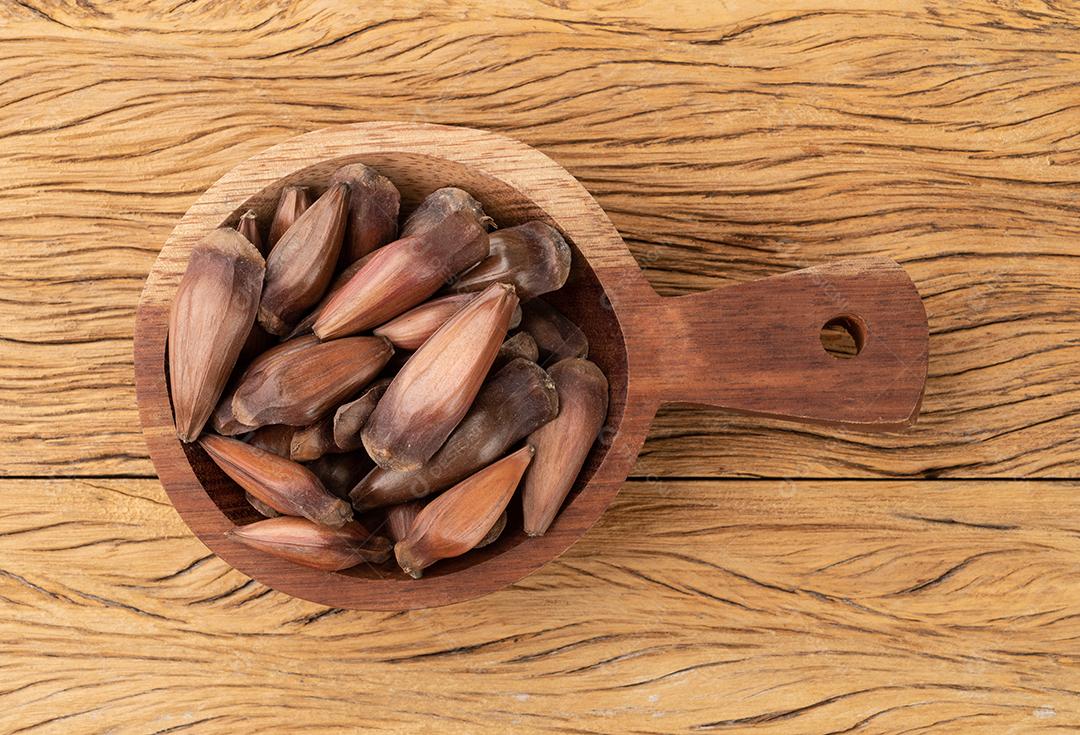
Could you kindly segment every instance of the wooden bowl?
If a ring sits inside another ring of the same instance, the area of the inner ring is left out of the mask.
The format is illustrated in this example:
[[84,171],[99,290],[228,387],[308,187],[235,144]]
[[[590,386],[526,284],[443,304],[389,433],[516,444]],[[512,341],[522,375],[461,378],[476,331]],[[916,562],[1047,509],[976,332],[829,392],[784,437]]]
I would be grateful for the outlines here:
[[[135,335],[135,376],[143,431],[164,489],[193,532],[222,559],[259,582],[298,597],[343,608],[398,610],[437,606],[470,599],[510,585],[559,555],[592,526],[612,500],[632,466],[658,406],[671,402],[707,404],[734,411],[878,429],[894,429],[913,423],[919,409],[927,368],[928,331],[925,313],[914,285],[898,265],[883,258],[862,258],[677,298],[662,298],[650,287],[607,216],[583,187],[552,159],[518,141],[480,130],[411,123],[365,123],[317,131],[282,143],[236,166],[205,192],[178,223],[153,266],[140,300]],[[257,518],[240,489],[218,470],[197,446],[184,445],[176,438],[166,383],[166,341],[169,307],[193,244],[215,227],[233,224],[250,207],[266,222],[283,187],[294,182],[322,187],[336,168],[355,161],[373,166],[399,186],[405,212],[434,189],[452,184],[471,192],[502,227],[540,218],[559,229],[573,248],[574,262],[569,283],[552,300],[588,334],[592,358],[610,379],[610,409],[606,425],[564,507],[545,537],[527,538],[514,522],[496,543],[460,558],[437,563],[418,581],[388,567],[360,566],[337,574],[316,571],[269,556],[226,538],[227,530]],[[844,324],[862,350],[852,359],[839,359],[823,349],[819,334],[826,323]]]

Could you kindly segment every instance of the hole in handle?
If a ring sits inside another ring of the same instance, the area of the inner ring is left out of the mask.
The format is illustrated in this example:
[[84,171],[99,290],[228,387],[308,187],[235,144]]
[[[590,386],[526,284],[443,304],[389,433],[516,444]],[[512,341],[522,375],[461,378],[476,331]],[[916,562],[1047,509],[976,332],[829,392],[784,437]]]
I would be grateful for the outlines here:
[[826,352],[836,358],[845,359],[853,358],[861,352],[865,344],[866,336],[866,327],[861,319],[852,315],[840,315],[829,320],[822,326],[819,337],[823,348]]

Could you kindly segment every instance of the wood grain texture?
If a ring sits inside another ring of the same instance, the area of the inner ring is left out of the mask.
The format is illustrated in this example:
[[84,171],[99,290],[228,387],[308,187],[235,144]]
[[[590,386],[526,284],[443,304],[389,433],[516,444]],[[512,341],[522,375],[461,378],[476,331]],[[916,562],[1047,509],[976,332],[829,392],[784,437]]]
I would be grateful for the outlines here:
[[[751,415],[779,417],[800,423],[843,425],[863,431],[905,430],[916,422],[925,387],[928,337],[925,310],[910,278],[893,260],[870,257],[844,260],[684,297],[661,299],[658,315],[645,307],[636,311],[637,320],[624,326],[631,354],[631,379],[636,363],[653,363],[661,398],[666,403],[704,404]],[[822,327],[835,321],[847,322],[853,352],[842,359],[823,349]]]
[[874,0],[826,3],[560,2],[340,4],[20,2],[0,4],[0,472],[9,476],[152,475],[139,433],[132,378],[133,311],[148,270],[176,221],[208,186],[240,160],[301,132],[378,117],[494,128],[543,150],[582,181],[611,218],[654,287],[666,295],[690,293],[856,255],[884,255],[900,261],[916,281],[931,320],[930,373],[920,424],[911,433],[871,435],[679,408],[662,411],[634,471],[639,477],[948,478],[935,481],[634,481],[594,529],[555,565],[481,602],[398,616],[342,612],[274,594],[227,567],[188,534],[154,479],[0,481],[0,730],[30,732],[350,731],[362,719],[389,731],[484,731],[837,733],[1064,732],[1079,727],[1076,481],[1023,482],[1015,477],[1076,477],[1080,450],[1080,311],[1080,124],[1080,6],[1073,0],[1011,3]]
[[1062,732],[1080,727],[1080,697],[1075,684],[1080,658],[1080,580],[1076,482],[831,482],[728,481],[628,484],[599,524],[561,559],[512,587],[475,602],[402,614],[362,613],[326,608],[275,593],[231,570],[190,536],[155,481],[77,480],[19,481],[0,481],[0,654],[4,663],[0,731],[38,733],[107,732],[322,732],[360,728],[398,732],[799,732]]
[[[353,609],[398,611],[462,602],[511,584],[557,556],[597,521],[627,476],[658,406],[677,401],[717,405],[740,412],[885,430],[908,426],[915,420],[926,380],[928,335],[925,311],[910,277],[894,262],[885,258],[850,259],[686,297],[662,298],[648,285],[609,220],[581,185],[547,156],[511,138],[469,128],[397,122],[372,122],[329,128],[290,139],[237,165],[210,187],[181,218],[155,262],[139,302],[134,343],[136,385],[143,433],[158,475],[175,507],[202,542],[233,566],[272,588],[312,601]],[[355,163],[374,167],[396,184],[406,211],[440,186],[453,185],[469,191],[495,221],[507,227],[538,219],[560,230],[573,252],[569,279],[551,298],[564,314],[572,314],[588,339],[589,357],[606,375],[610,393],[605,426],[563,508],[542,537],[527,538],[518,524],[482,552],[444,561],[416,581],[391,567],[361,565],[333,576],[276,559],[230,537],[237,524],[251,520],[250,505],[210,462],[178,440],[164,371],[168,315],[192,248],[219,227],[235,225],[242,212],[254,211],[268,221],[282,190],[291,183],[322,190],[340,166]],[[839,314],[848,316],[863,348],[855,360],[840,360],[823,351],[820,327]],[[729,346],[750,330],[756,331],[737,352]]]
[[1072,476],[1080,451],[1080,394],[1069,374],[1080,349],[1077,250],[1080,174],[1075,83],[1080,67],[1076,3],[999,7],[973,3],[802,5],[780,10],[615,3],[594,16],[577,7],[513,2],[494,14],[480,5],[345,10],[319,3],[236,12],[219,4],[137,7],[23,3],[4,6],[0,139],[5,195],[0,205],[0,236],[3,240],[0,393],[7,414],[0,457],[6,474],[151,474],[138,434],[130,376],[133,305],[153,258],[175,221],[205,187],[241,159],[299,132],[375,116],[495,128],[541,148],[576,175],[609,213],[653,284],[666,294],[684,293],[856,255],[888,255],[906,266],[926,300],[932,329],[930,382],[919,429],[901,436],[865,436],[835,429],[810,431],[710,412],[665,411],[638,466],[638,474],[802,476]]

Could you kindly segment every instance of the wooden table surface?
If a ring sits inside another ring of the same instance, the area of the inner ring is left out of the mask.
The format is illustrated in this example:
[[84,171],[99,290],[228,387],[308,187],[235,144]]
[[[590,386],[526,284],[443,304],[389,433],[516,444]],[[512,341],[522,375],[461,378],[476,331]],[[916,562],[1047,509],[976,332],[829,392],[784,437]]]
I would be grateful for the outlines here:
[[[0,5],[0,725],[2,733],[473,732],[1033,733],[1080,729],[1080,5],[1076,2],[724,2],[402,2],[382,8],[325,1],[275,7],[235,2],[102,3],[17,0]],[[327,609],[268,590],[218,561],[186,530],[159,486],[140,434],[132,380],[132,325],[143,281],[174,222],[213,180],[253,153],[307,130],[368,119],[417,120],[491,128],[541,148],[581,180],[610,215],[658,292],[682,294],[857,255],[886,254],[905,265],[923,295],[931,326],[929,378],[920,425],[905,434],[870,435],[671,407],[660,414],[630,480],[603,520],[559,561],[497,595],[447,608],[392,615]]]

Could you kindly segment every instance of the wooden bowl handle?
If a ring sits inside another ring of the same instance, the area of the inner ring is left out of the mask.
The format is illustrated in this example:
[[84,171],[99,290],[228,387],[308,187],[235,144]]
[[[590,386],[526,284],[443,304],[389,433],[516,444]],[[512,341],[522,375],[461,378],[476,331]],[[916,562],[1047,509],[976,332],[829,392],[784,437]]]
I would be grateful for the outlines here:
[[[653,373],[661,401],[705,404],[744,413],[881,430],[900,428],[915,423],[920,406],[927,372],[928,332],[926,313],[914,284],[900,265],[886,258],[867,257],[824,265],[702,293],[661,300],[654,328],[668,339],[654,339],[658,372]],[[821,341],[822,326],[839,321],[852,335],[860,352],[848,360],[826,352]]]

